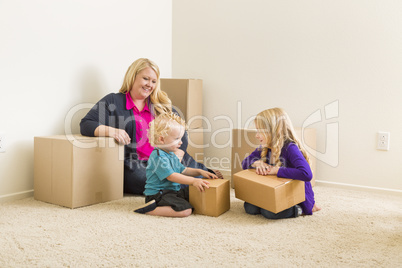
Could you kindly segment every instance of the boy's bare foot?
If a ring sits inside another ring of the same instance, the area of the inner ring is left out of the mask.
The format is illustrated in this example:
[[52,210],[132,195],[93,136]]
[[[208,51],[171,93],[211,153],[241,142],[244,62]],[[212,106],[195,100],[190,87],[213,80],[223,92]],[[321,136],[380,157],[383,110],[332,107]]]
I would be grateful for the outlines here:
[[216,176],[220,179],[224,179],[224,178],[220,171],[218,170],[213,170]]
[[322,207],[320,207],[315,204],[314,205],[312,209],[312,212],[316,212],[322,209],[320,208]]

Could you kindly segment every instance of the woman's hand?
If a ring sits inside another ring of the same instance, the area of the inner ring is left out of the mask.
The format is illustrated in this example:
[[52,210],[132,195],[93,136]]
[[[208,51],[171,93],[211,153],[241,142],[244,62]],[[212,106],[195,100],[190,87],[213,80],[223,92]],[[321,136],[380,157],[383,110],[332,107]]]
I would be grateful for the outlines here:
[[222,174],[219,170],[213,170],[213,171],[216,175],[218,178],[219,179],[224,179],[223,175]]
[[109,127],[109,137],[113,137],[118,143],[126,145],[130,143],[131,141],[131,139],[125,130],[121,129],[120,129]]
[[209,186],[207,185],[211,184],[207,181],[200,179],[195,179],[193,183],[191,184],[194,186],[201,192],[204,192],[204,188],[209,188]]
[[200,170],[200,175],[204,177],[205,178],[214,179],[218,179],[218,176],[210,172],[204,170]]
[[126,145],[130,143],[131,139],[125,130],[111,127],[104,125],[99,125],[95,130],[94,135],[97,137],[111,137],[115,139],[118,143]]

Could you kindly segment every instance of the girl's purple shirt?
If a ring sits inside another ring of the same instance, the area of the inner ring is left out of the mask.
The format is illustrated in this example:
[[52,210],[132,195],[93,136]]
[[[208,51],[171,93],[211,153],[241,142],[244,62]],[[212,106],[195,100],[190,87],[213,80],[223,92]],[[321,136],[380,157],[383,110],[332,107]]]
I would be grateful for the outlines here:
[[[280,157],[282,164],[277,173],[277,177],[301,180],[305,182],[305,201],[299,204],[301,207],[305,215],[312,215],[312,209],[315,202],[314,197],[314,193],[310,182],[313,176],[311,169],[307,161],[301,152],[296,144],[290,142],[283,147],[281,151]],[[252,168],[251,165],[256,161],[261,159],[261,148],[258,148],[242,161],[242,168],[245,169]],[[267,159],[270,159],[271,154],[271,150],[269,148],[267,155]]]

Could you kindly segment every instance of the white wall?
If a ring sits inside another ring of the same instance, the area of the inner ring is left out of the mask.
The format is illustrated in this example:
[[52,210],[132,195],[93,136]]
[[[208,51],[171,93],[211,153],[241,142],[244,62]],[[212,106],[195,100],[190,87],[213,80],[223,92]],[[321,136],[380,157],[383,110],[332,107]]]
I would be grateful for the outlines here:
[[[230,155],[230,127],[242,127],[249,118],[265,108],[280,106],[287,110],[296,126],[300,126],[319,108],[325,117],[324,106],[339,100],[339,116],[313,125],[319,133],[319,151],[325,152],[325,123],[339,123],[339,163],[334,167],[319,160],[316,178],[323,181],[402,190],[401,139],[402,89],[402,34],[400,30],[402,5],[399,1],[280,1],[258,0],[172,0],[156,0],[147,1],[65,0],[2,0],[0,4],[0,132],[6,132],[6,153],[0,153],[0,201],[33,192],[33,137],[65,133],[64,120],[71,110],[84,103],[93,103],[108,92],[117,92],[129,63],[139,57],[147,57],[157,62],[164,77],[199,78],[204,80],[204,113],[211,120],[213,132],[206,136],[208,142],[222,148],[206,148],[207,158],[218,157],[222,162],[222,168],[228,168],[227,159]],[[374,149],[377,130],[391,131],[391,150],[386,152]],[[72,130],[77,133],[81,111],[72,118]],[[228,119],[216,119],[221,115]]]
[[[160,66],[162,77],[170,77],[172,65],[171,51],[172,47],[172,2],[167,0],[140,1],[136,0],[119,0],[115,1],[103,0],[1,0],[0,7],[0,131],[6,133],[6,153],[0,153],[0,201],[33,192],[33,136],[45,136],[64,133],[64,121],[70,110],[84,103],[94,103],[107,93],[118,91],[128,66],[138,57],[147,57],[155,61]],[[78,124],[83,112],[72,117],[72,131],[79,132]]]
[[[318,162],[316,178],[326,182],[402,190],[402,127],[401,123],[402,107],[400,103],[402,97],[402,1],[376,0],[307,1],[291,0],[282,1],[262,0],[173,0],[173,78],[199,78],[204,80],[204,113],[212,124],[212,133],[206,136],[208,143],[217,143],[221,148],[206,148],[206,158],[217,157],[225,164],[230,155],[230,127],[243,127],[249,118],[264,109],[280,106],[287,110],[295,126],[301,127],[316,110],[322,111],[323,121],[310,125],[318,130],[318,151],[326,153],[326,123],[338,128],[339,139],[329,138],[328,145],[336,145],[336,151],[329,152],[332,159]],[[376,131],[389,131],[391,135],[390,151],[376,151]],[[326,120],[324,107],[337,101],[338,105],[332,110],[335,114],[334,118]]]

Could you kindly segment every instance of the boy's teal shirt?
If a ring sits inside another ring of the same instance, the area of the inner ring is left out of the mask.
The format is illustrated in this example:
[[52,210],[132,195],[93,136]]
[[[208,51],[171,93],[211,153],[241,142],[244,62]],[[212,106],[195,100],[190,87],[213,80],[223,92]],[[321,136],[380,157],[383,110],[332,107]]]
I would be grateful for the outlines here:
[[174,173],[182,173],[185,169],[176,155],[172,152],[166,152],[156,147],[151,154],[149,158],[148,163],[146,170],[146,175],[147,179],[146,181],[144,195],[153,195],[157,194],[161,190],[167,190],[180,191],[180,184],[167,180],[167,177]]

